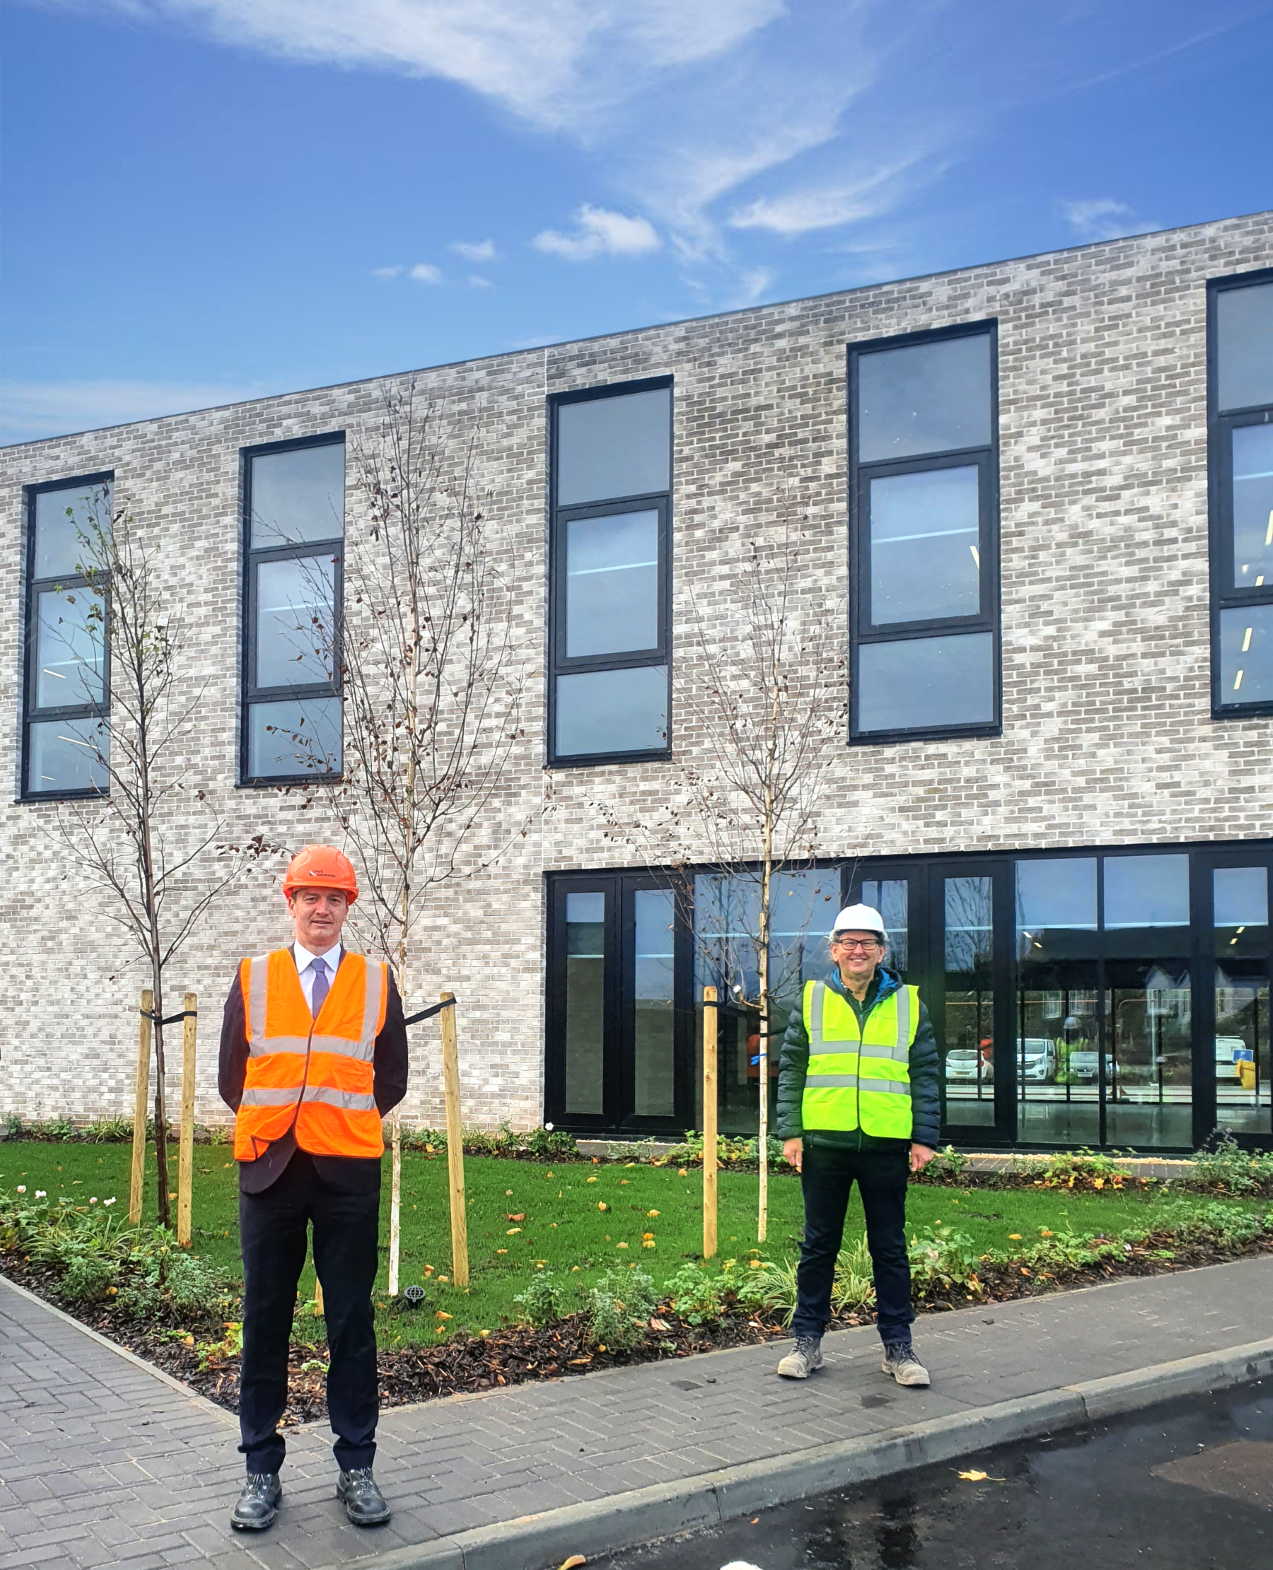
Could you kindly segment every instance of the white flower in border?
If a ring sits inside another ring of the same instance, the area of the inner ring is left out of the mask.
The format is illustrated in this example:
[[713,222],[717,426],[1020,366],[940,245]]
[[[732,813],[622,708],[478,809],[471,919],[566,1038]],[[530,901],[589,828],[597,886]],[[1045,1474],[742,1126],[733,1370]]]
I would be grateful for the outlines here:
[[95,1204],[99,1202],[96,1196],[90,1198],[90,1204]]
[[116,1203],[116,1199],[113,1197],[104,1200],[104,1207],[109,1207]]
[[26,1193],[26,1185],[21,1185],[17,1185],[16,1192],[22,1194]]
[[47,1191],[40,1190],[35,1190],[35,1199],[47,1197]]

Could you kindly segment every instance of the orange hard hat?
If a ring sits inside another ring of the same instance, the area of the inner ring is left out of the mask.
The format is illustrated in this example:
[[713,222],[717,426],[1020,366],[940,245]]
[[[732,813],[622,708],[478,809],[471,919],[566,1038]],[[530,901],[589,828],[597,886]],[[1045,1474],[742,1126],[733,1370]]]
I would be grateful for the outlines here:
[[354,867],[348,858],[336,848],[325,845],[310,845],[298,852],[290,861],[282,889],[287,897],[303,888],[318,888],[337,889],[346,893],[350,905],[358,898],[358,887]]

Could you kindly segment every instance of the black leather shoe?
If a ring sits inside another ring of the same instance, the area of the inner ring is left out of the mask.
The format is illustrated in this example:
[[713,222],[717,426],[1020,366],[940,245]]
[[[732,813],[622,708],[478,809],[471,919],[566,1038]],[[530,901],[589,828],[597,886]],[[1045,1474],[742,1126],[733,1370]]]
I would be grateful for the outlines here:
[[340,1472],[337,1485],[337,1496],[344,1504],[349,1521],[356,1526],[372,1526],[387,1523],[391,1513],[384,1497],[375,1481],[372,1469],[369,1467]]
[[231,1526],[238,1531],[263,1531],[273,1525],[282,1494],[278,1473],[249,1473],[231,1516]]

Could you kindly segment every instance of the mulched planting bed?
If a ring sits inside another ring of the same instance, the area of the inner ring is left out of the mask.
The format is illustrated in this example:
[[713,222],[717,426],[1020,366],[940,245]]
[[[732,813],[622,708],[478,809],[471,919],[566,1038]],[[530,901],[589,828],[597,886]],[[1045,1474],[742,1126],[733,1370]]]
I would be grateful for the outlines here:
[[[379,1349],[381,1404],[391,1407],[458,1393],[474,1393],[537,1379],[569,1377],[603,1369],[691,1356],[697,1353],[785,1338],[784,1326],[760,1314],[733,1309],[716,1324],[693,1327],[665,1311],[645,1343],[627,1354],[588,1346],[584,1316],[573,1314],[546,1328],[506,1327],[482,1337],[457,1336],[435,1346],[417,1345]],[[110,1305],[67,1303],[57,1290],[57,1273],[51,1268],[10,1253],[0,1255],[0,1272],[230,1410],[237,1410],[239,1357],[206,1352],[207,1344],[220,1340],[227,1327],[219,1320],[172,1317],[166,1322],[127,1319]],[[1144,1277],[1273,1252],[1273,1236],[1265,1235],[1243,1248],[1224,1249],[1208,1243],[1185,1243],[1165,1231],[1125,1250],[1123,1257],[1084,1267],[1055,1267],[1046,1273],[1011,1264],[985,1264],[978,1270],[979,1292],[962,1285],[930,1292],[915,1303],[920,1314],[989,1305],[1131,1277]],[[323,1368],[301,1366],[323,1362],[323,1349],[293,1344],[285,1425],[313,1421],[326,1416]],[[836,1323],[841,1327],[871,1324],[873,1314],[844,1314]],[[173,1337],[176,1330],[187,1331],[193,1344]],[[1172,1258],[1154,1257],[1158,1251],[1171,1251]]]

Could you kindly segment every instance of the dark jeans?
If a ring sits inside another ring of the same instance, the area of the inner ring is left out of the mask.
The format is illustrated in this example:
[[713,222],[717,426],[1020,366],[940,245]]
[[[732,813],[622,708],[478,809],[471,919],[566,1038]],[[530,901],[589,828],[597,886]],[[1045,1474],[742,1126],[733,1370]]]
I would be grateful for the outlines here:
[[337,1436],[333,1454],[343,1471],[373,1465],[379,1400],[372,1292],[377,1265],[379,1163],[352,1162],[348,1193],[319,1176],[309,1155],[299,1150],[270,1188],[258,1193],[240,1192],[240,1230],[245,1279],[240,1404],[241,1446],[249,1473],[278,1472],[286,1449],[278,1425],[286,1405],[289,1343],[299,1278],[307,1254],[307,1226],[312,1223],[314,1263],[322,1287],[330,1363],[327,1381],[328,1417]]
[[856,1178],[863,1205],[877,1301],[877,1325],[884,1343],[909,1341],[913,1315],[905,1225],[905,1205],[909,1166],[909,1150],[861,1152],[804,1144],[802,1182],[806,1221],[798,1275],[797,1306],[791,1329],[798,1336],[821,1336],[831,1320],[831,1296],[836,1259],[842,1244],[845,1217],[852,1186]]

